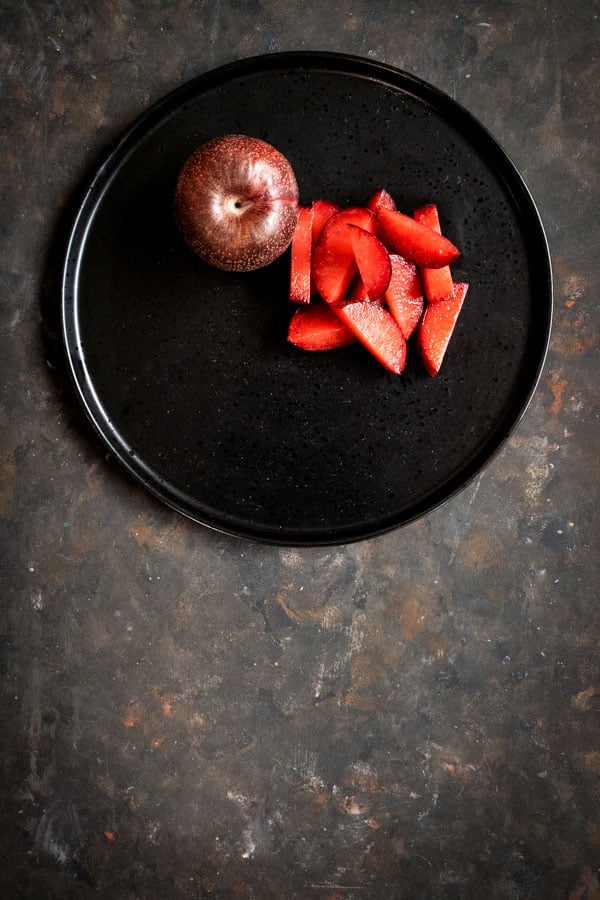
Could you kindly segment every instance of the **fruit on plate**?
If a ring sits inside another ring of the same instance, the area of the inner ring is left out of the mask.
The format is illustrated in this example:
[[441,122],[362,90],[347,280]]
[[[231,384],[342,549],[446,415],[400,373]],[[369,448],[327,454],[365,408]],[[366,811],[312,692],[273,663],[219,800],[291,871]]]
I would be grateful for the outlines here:
[[324,301],[317,298],[308,305],[297,308],[292,316],[288,329],[288,341],[296,346],[305,350],[314,351],[332,350],[356,342],[356,338],[354,334],[342,321]]
[[440,369],[466,295],[469,285],[465,283],[455,283],[452,298],[427,305],[418,330],[418,344],[422,360],[426,370],[431,376],[436,376]]
[[[444,266],[436,269],[422,267],[421,274],[425,295],[429,302],[435,302],[452,297],[454,287],[450,267]],[[414,211],[413,216],[416,221],[431,228],[441,234],[441,228],[436,204],[428,204]]]
[[352,247],[359,274],[369,299],[376,300],[384,294],[389,284],[392,270],[388,251],[375,235],[354,224],[348,224]]
[[358,207],[353,207],[333,214],[325,224],[315,248],[312,261],[315,287],[321,297],[329,303],[335,304],[343,301],[357,269],[355,257],[347,225],[354,224],[372,233],[376,230],[376,217],[371,211]]
[[340,211],[340,207],[336,204],[328,200],[318,199],[312,203],[313,215],[312,240],[313,251],[319,239],[324,226],[333,214]]
[[298,211],[298,218],[291,245],[290,272],[290,288],[289,295],[290,301],[298,303],[309,303],[311,298],[311,267],[312,245],[313,207],[307,207],[299,206]]
[[196,254],[212,266],[231,271],[251,271],[275,261],[291,244],[289,299],[299,305],[288,324],[288,342],[305,350],[319,351],[338,348],[359,340],[390,373],[401,374],[407,363],[407,342],[416,331],[418,349],[428,374],[436,375],[440,369],[468,289],[467,283],[453,283],[450,266],[461,254],[457,247],[442,233],[436,204],[428,204],[415,210],[412,218],[399,211],[391,194],[382,188],[372,193],[365,206],[342,209],[330,200],[318,199],[309,206],[299,204],[298,186],[291,164],[276,148],[260,139],[231,133],[204,143],[185,161],[177,180],[174,202],[175,219],[184,239]]
[[379,304],[368,301],[349,301],[330,308],[356,337],[387,370],[395,374],[401,374],[406,364],[407,347],[402,332],[389,312]]
[[[322,199],[318,199],[313,202],[312,207],[313,214],[312,231],[312,251],[313,253],[323,229],[326,223],[333,214],[340,211],[340,207],[336,204],[330,201]],[[311,267],[311,294],[318,293],[315,283],[314,274]]]
[[272,145],[256,137],[234,134],[214,138],[196,149],[185,162],[179,174],[175,190],[174,207],[175,219],[185,241],[195,253],[208,263],[223,270],[245,272],[266,266],[283,254],[292,241],[298,217],[298,188],[294,172],[288,159]]
[[421,318],[424,305],[423,289],[417,268],[414,264],[397,254],[390,254],[391,276],[389,284],[385,294],[385,302],[389,310],[399,326],[406,340],[408,340],[415,330]]
[[389,312],[376,303],[369,301],[348,301],[338,306],[332,306],[316,299],[308,306],[298,308],[293,314],[288,330],[288,341],[301,349],[312,351],[319,351],[335,349],[360,341],[387,369],[395,374],[402,374],[406,361],[406,342]]
[[[468,288],[466,284],[453,284],[449,266],[461,253],[441,232],[437,207],[432,203],[415,211],[421,222],[398,211],[390,194],[382,189],[372,194],[365,207],[354,207],[333,212],[324,207],[320,215],[325,222],[313,248],[311,263],[313,285],[329,310],[347,329],[346,333],[334,330],[331,319],[320,306],[315,308],[315,319],[295,313],[288,338],[298,346],[325,349],[350,342],[347,332],[351,332],[389,371],[399,374],[404,370],[407,356],[407,341],[417,332],[417,345],[427,372],[433,376],[439,371]],[[432,282],[438,289],[426,297],[421,274],[430,270],[435,277]],[[446,300],[432,298],[446,295],[449,278],[452,294]],[[315,208],[313,203],[313,237]]]
[[377,213],[378,229],[378,234],[382,241],[390,250],[399,254],[418,265],[433,268],[438,268],[448,265],[456,260],[460,255],[459,250],[444,236],[434,230],[397,210],[391,210],[380,207]]
[[396,205],[394,200],[388,191],[384,189],[379,189],[372,194],[367,201],[366,206],[368,209],[376,213],[381,208],[385,208],[391,210],[396,210]]
[[370,300],[367,289],[359,273],[357,273],[352,282],[347,294],[347,299],[351,301],[368,301],[384,305],[384,297],[381,296],[374,300]]

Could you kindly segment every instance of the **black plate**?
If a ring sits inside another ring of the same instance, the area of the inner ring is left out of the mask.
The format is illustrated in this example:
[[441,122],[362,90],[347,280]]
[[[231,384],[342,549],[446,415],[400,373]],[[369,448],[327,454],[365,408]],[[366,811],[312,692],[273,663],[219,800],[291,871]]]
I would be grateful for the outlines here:
[[[71,370],[83,404],[100,436],[127,470],[163,501],[194,520],[226,532],[283,544],[332,544],[366,538],[408,522],[437,506],[466,484],[505,442],[530,400],[543,365],[551,325],[552,287],[548,248],[537,210],[517,170],[488,132],[463,108],[424,81],[384,65],[338,54],[296,53],[259,57],[230,65],[193,80],[151,108],[126,134],[101,167],[83,201],[71,237],[63,284],[64,335]],[[411,346],[409,366],[400,378],[389,374],[359,345],[325,353],[306,353],[285,342],[291,308],[287,299],[288,253],[272,266],[246,276],[223,273],[205,265],[186,248],[173,225],[172,196],[178,171],[191,150],[211,137],[235,131],[267,139],[289,158],[296,172],[304,205],[323,197],[344,205],[360,205],[375,188],[386,186],[404,212],[430,201],[438,203],[444,231],[463,250],[453,276],[472,285],[439,376],[426,376]]]

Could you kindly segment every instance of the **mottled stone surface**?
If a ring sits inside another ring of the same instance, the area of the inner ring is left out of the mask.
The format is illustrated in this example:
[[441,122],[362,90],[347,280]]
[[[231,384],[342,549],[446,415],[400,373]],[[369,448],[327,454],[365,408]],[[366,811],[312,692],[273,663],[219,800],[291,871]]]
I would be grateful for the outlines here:
[[[599,3],[429,2],[284,3],[279,0],[93,2],[0,3],[0,210],[1,355],[0,450],[0,629],[1,671],[0,896],[10,898],[352,898],[600,898],[600,669],[598,593],[598,375]],[[455,97],[492,131],[519,165],[537,201],[551,244],[555,281],[555,324],[548,361],[535,399],[508,445],[472,484],[438,511],[401,530],[370,541],[328,549],[283,549],[243,542],[195,526],[159,504],[123,475],[91,434],[64,374],[56,311],[60,257],[75,198],[104,151],[147,105],[192,76],[245,56],[290,49],[340,50],[381,60],[415,73]]]

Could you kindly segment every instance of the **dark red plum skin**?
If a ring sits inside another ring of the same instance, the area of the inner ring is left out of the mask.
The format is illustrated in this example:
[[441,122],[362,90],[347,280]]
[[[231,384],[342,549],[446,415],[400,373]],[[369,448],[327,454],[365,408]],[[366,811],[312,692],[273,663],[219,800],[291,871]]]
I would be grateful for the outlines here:
[[241,135],[227,135],[211,139],[195,150],[185,162],[178,176],[174,201],[175,219],[184,240],[195,253],[209,264],[221,269],[239,272],[250,271],[266,266],[282,255],[291,243],[298,217],[298,186],[292,166],[285,156],[270,144],[258,138]]

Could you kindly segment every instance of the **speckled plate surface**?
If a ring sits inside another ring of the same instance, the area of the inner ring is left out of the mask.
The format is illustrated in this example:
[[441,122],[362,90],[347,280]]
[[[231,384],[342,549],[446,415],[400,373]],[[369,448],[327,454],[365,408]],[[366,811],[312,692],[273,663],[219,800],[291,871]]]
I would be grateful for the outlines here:
[[[284,544],[333,544],[371,537],[422,516],[458,491],[485,465],[509,436],[532,396],[542,368],[551,328],[552,287],[547,244],[535,205],[517,170],[488,132],[462,107],[423,81],[392,68],[366,60],[334,54],[294,53],[254,58],[221,68],[190,82],[151,108],[126,134],[104,162],[84,198],[73,229],[64,271],[63,320],[67,356],[79,396],[102,441],[133,476],[171,507],[201,523],[232,534]],[[287,344],[289,255],[255,274],[235,275],[208,268],[181,242],[172,217],[172,194],[179,169],[194,147],[214,136],[235,131],[268,140],[289,158],[297,174],[302,204],[323,197],[344,205],[361,205],[377,187],[386,187],[406,213],[427,202],[437,202],[445,233],[463,250],[453,276],[472,285],[440,375],[427,377],[412,346],[406,371],[400,378],[387,373],[358,345],[326,353],[306,353]]]

